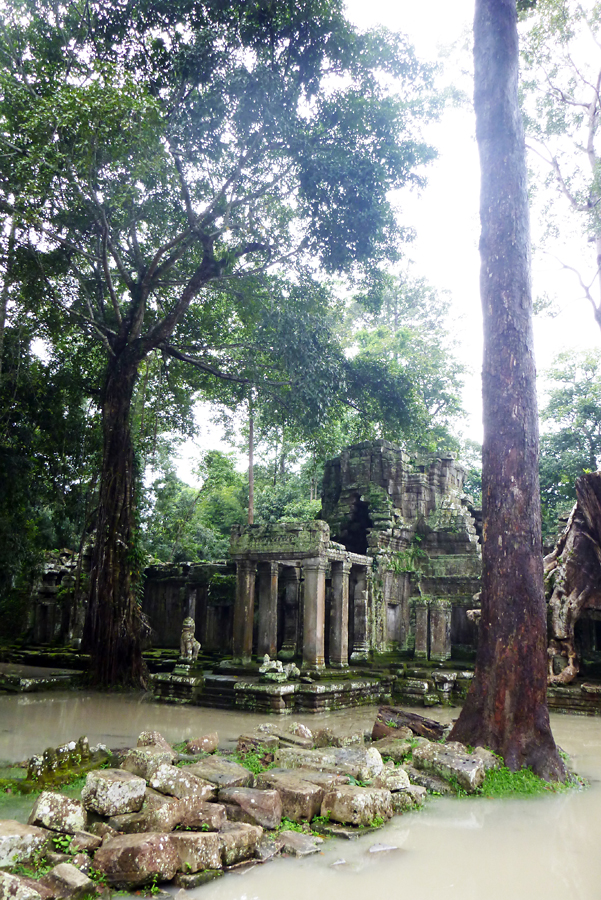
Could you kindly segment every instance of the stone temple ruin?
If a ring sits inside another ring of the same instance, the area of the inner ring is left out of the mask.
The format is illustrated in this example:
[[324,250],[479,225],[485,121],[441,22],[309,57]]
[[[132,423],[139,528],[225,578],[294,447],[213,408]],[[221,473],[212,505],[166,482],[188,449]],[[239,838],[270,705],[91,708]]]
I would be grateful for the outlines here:
[[[306,523],[240,526],[233,528],[231,544],[232,566],[219,575],[215,592],[203,566],[152,570],[146,586],[145,611],[154,627],[166,618],[180,624],[187,615],[194,619],[203,654],[231,656],[201,675],[185,664],[154,677],[155,692],[159,698],[276,709],[321,708],[389,698],[392,684],[407,702],[448,700],[454,690],[462,692],[471,674],[444,673],[439,668],[453,656],[472,656],[476,630],[467,613],[479,588],[481,557],[476,525],[463,494],[464,471],[452,456],[411,461],[404,451],[384,440],[352,446],[325,466],[321,520]],[[265,658],[298,662],[302,674],[297,683],[268,680],[251,660]],[[439,667],[433,672],[413,671],[416,677],[404,678],[407,661]],[[225,600],[223,586],[229,574],[234,592],[229,603]]]

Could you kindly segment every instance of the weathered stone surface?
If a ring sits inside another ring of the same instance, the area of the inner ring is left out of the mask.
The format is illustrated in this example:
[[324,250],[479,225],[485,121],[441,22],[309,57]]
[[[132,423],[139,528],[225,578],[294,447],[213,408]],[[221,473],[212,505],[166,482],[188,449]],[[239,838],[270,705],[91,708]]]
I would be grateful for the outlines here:
[[102,839],[114,837],[118,832],[110,824],[101,821],[99,822],[93,822],[89,824],[87,830],[92,834]]
[[166,833],[172,832],[176,827],[200,828],[204,826],[211,830],[219,830],[226,821],[225,807],[216,803],[210,803],[197,797],[173,798],[166,803],[159,807],[144,809],[140,812],[111,818],[110,824],[120,832],[129,833],[155,832]]
[[410,780],[405,770],[400,767],[386,768],[373,780],[373,787],[386,789],[392,792],[406,790],[410,785]]
[[302,750],[280,747],[275,755],[275,759],[282,768],[296,769],[301,767],[329,771],[339,774],[346,774],[362,781],[371,780],[383,770],[383,760],[378,750],[372,747],[366,749],[342,748],[329,748],[318,750]]
[[445,727],[438,722],[396,707],[383,706],[378,709],[372,732],[372,740],[376,741],[381,738],[392,736],[397,738],[408,739],[414,735],[418,735],[431,740],[438,740],[443,736]]
[[218,747],[219,741],[218,732],[213,732],[190,741],[186,745],[186,752],[190,754],[195,754],[203,752],[212,753],[216,751]]
[[151,776],[149,780],[150,787],[159,792],[178,798],[193,796],[205,800],[214,798],[216,793],[214,784],[193,774],[188,766],[180,768],[166,764],[160,766]]
[[279,773],[292,774],[296,777],[321,787],[326,788],[340,784],[346,784],[350,783],[350,776],[346,775],[341,775],[328,771],[320,771],[318,770],[301,767],[293,770],[287,770],[278,768],[269,770],[275,774]]
[[273,837],[264,834],[258,842],[255,851],[256,858],[264,862],[280,854],[283,848],[284,844],[283,840],[279,836]]
[[360,787],[352,785],[343,785],[330,790],[325,794],[321,807],[321,816],[329,815],[330,819],[345,824],[350,824],[364,826],[372,825],[378,818],[386,820],[392,817],[393,813],[391,793],[386,789]]
[[[476,747],[473,752],[472,755],[480,760],[486,772],[501,767],[502,762],[496,755],[486,748],[480,747]],[[446,746],[453,746],[455,742],[449,742]]]
[[29,879],[25,879],[15,875],[0,871],[0,900],[42,900],[42,895],[41,891],[34,888]]
[[274,829],[280,825],[282,816],[282,802],[279,794],[276,790],[248,788],[226,788],[219,791],[219,802],[226,804],[226,812],[228,819],[262,826],[263,828]]
[[187,767],[188,772],[221,788],[230,787],[253,787],[253,774],[238,763],[219,757],[213,756]]
[[282,816],[286,817],[295,822],[300,822],[304,820],[310,820],[319,813],[325,791],[323,787],[302,779],[291,773],[275,773],[268,771],[258,775],[256,781],[257,787],[275,789],[280,796],[282,805]]
[[143,810],[155,809],[160,807],[169,802],[173,799],[171,795],[164,794],[147,786],[144,797]]
[[280,745],[297,747],[300,749],[312,749],[314,745],[314,741],[312,733],[308,727],[296,722],[292,722],[285,727],[271,723],[265,723],[258,726],[256,730],[257,733],[269,734],[278,738]]
[[364,747],[365,740],[363,732],[356,732],[345,735],[336,735],[330,728],[324,728],[314,732],[314,747],[317,749],[331,747],[335,748],[354,747]]
[[463,745],[454,744],[453,746],[431,743],[418,746],[413,753],[413,763],[414,767],[439,776],[446,780],[456,780],[457,784],[467,792],[474,792],[483,782],[485,775],[485,770],[481,759],[467,752]]
[[405,758],[411,754],[412,750],[411,740],[389,737],[376,741],[373,745],[380,753],[382,757],[391,759],[396,763],[402,762]]
[[264,733],[251,733],[247,734],[242,734],[238,737],[237,746],[237,752],[242,755],[252,752],[273,752],[280,744],[279,738],[275,735]]
[[69,861],[72,865],[79,869],[80,871],[89,876],[92,869],[92,860],[86,853],[80,852],[71,857]]
[[109,883],[118,887],[143,885],[156,879],[160,881],[168,881],[173,878],[180,865],[180,857],[170,835],[153,833],[120,835],[110,840],[97,851],[94,858],[95,867],[106,876]]
[[86,831],[82,831],[74,833],[71,844],[71,849],[75,852],[93,852],[101,846],[102,842],[101,836],[99,837]]
[[215,832],[184,832],[174,832],[170,837],[179,857],[178,871],[182,872],[195,873],[202,869],[216,869],[221,867],[221,836]]
[[40,880],[44,885],[51,889],[57,900],[64,898],[72,898],[72,900],[82,900],[92,894],[96,893],[94,882],[75,866],[68,863],[61,863],[55,867]]
[[283,852],[291,855],[300,857],[310,855],[319,852],[323,843],[323,839],[314,835],[305,834],[294,831],[282,831],[279,836],[283,844]]
[[219,834],[222,862],[224,866],[230,866],[247,859],[254,858],[257,844],[263,833],[263,829],[259,826],[243,823],[227,823]]
[[177,759],[177,754],[165,738],[158,731],[144,731],[139,736],[137,742],[137,748],[156,748],[169,753],[172,760]]
[[449,783],[444,779],[436,775],[415,768],[406,764],[403,767],[408,775],[412,785],[419,786],[426,790],[428,793],[437,794],[448,794],[452,793],[452,789]]
[[[176,886],[181,888],[186,891],[199,887],[222,876],[224,873],[222,869],[206,869],[193,874],[181,873],[177,873],[173,881]],[[180,899],[181,892],[175,896]]]
[[49,831],[30,825],[25,825],[14,820],[2,820],[0,824],[0,868],[9,867],[21,862],[26,862],[34,853],[44,850],[50,838]]
[[81,802],[67,797],[58,793],[47,791],[43,791],[38,798],[28,819],[28,824],[42,826],[63,833],[73,834],[77,831],[85,831],[87,822],[87,813]]
[[136,747],[128,751],[122,763],[121,768],[148,781],[161,765],[171,765],[173,760],[173,751],[154,746]]
[[413,798],[409,792],[405,791],[398,791],[391,795],[392,808],[395,815],[399,815],[405,812],[413,810],[415,806]]
[[[84,806],[88,809],[105,816],[115,816],[140,810],[144,801],[146,786],[144,779],[129,772],[121,769],[107,769],[94,771],[89,773],[81,795]],[[76,830],[86,830],[84,827]]]

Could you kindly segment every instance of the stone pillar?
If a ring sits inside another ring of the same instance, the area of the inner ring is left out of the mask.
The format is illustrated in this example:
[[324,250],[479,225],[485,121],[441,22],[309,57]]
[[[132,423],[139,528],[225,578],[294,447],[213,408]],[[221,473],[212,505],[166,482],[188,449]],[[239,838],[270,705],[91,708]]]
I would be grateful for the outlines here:
[[416,659],[428,659],[428,624],[429,598],[425,597],[416,597],[414,601],[415,609],[415,648],[414,655]]
[[283,586],[283,601],[284,637],[282,646],[277,657],[283,661],[292,661],[296,655],[298,646],[300,583],[300,568],[289,566],[283,569],[281,578]]
[[348,628],[349,606],[349,577],[351,569],[351,563],[347,561],[332,561],[331,565],[332,577],[332,598],[330,616],[329,662],[331,667],[340,668],[348,666]]
[[262,657],[267,653],[271,659],[276,659],[277,649],[277,610],[278,588],[278,563],[273,561],[259,564],[258,593],[259,615],[257,656]]
[[234,661],[246,664],[251,660],[252,650],[255,586],[255,580],[257,565],[255,561],[240,558],[236,563],[237,575],[235,604],[234,609],[233,636],[233,655]]
[[303,641],[303,669],[323,668],[325,664],[324,655],[325,609],[325,588],[326,572],[328,563],[325,558],[318,557],[305,560],[303,564],[304,584]]
[[361,566],[358,575],[354,590],[353,601],[354,633],[354,639],[352,651],[350,659],[351,663],[368,660],[369,654],[368,631],[368,601],[367,578],[367,570],[365,566]]
[[451,654],[451,614],[452,610],[450,600],[443,598],[431,599],[429,608],[430,626],[430,659],[436,661],[444,661],[450,658]]

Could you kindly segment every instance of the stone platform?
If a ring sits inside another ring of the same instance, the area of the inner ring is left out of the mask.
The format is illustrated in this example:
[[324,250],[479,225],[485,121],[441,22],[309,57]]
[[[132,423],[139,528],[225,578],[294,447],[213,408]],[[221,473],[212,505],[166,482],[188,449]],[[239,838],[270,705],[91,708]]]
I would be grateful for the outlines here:
[[158,673],[152,677],[152,690],[155,698],[160,701],[220,708],[247,710],[284,714],[295,712],[317,712],[390,702],[392,683],[391,678],[371,678],[358,676],[344,679],[307,682],[264,683],[258,677],[240,674],[171,674]]
[[82,671],[62,669],[48,669],[41,667],[24,665],[12,663],[0,663],[0,692],[9,693],[24,693],[53,690],[64,690],[77,685],[83,673]]

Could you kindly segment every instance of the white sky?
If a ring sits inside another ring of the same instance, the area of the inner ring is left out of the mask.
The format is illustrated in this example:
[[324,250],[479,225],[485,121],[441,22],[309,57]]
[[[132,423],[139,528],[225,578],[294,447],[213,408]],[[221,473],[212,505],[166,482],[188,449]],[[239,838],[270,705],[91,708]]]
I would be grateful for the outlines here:
[[[429,124],[424,135],[438,150],[439,158],[428,167],[428,186],[418,195],[414,192],[402,198],[403,223],[415,227],[418,237],[407,249],[414,276],[424,276],[437,290],[449,292],[440,299],[450,303],[450,323],[460,343],[461,358],[471,367],[471,374],[466,377],[464,404],[468,415],[464,425],[464,436],[480,441],[482,437],[480,383],[482,332],[479,292],[478,218],[479,170],[473,111],[466,107],[447,111],[440,122]],[[468,55],[459,51],[471,32],[475,0],[369,0],[346,0],[347,15],[361,29],[382,26],[408,35],[421,59],[435,61],[440,50],[456,45],[458,49],[446,58],[444,81],[462,87],[471,98],[472,87],[464,70],[472,64]],[[597,348],[601,346],[601,333],[594,322],[589,303],[580,298],[581,292],[574,276],[564,271],[554,258],[535,252],[533,258],[533,293],[535,297],[545,292],[555,295],[560,311],[556,318],[535,318],[535,348],[538,372],[545,371],[560,350]],[[217,446],[218,436],[201,412],[204,434],[203,446]],[[189,446],[183,456],[197,455],[198,447]],[[532,219],[533,241],[537,235],[537,221]],[[189,479],[186,462],[180,474]],[[568,248],[566,256],[567,263],[571,252]]]

